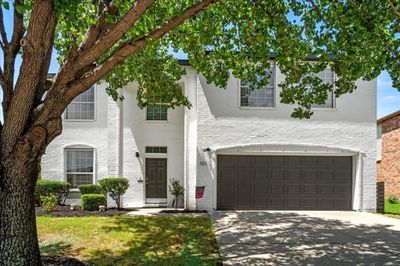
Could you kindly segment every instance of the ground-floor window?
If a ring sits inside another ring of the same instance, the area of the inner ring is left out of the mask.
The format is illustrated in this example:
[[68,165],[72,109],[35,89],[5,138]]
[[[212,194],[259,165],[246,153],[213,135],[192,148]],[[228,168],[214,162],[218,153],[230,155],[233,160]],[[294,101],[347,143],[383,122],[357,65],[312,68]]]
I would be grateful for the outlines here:
[[67,182],[70,183],[72,188],[77,188],[81,185],[86,184],[94,184],[94,150],[91,148],[67,148],[66,151],[66,166]]

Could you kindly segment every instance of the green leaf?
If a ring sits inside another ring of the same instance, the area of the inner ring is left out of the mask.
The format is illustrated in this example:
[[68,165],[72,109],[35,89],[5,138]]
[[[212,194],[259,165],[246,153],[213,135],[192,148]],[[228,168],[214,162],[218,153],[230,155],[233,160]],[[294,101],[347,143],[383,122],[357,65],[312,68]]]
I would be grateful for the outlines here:
[[15,5],[15,11],[16,9],[17,13],[22,14],[25,12],[25,9],[24,5]]

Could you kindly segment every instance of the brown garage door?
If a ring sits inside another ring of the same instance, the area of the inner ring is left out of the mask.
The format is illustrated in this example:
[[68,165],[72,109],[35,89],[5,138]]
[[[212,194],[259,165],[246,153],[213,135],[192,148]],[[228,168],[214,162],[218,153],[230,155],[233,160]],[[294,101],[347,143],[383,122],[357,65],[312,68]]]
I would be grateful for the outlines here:
[[218,155],[218,170],[217,185],[218,189],[217,200],[218,209],[260,209],[283,210],[350,210],[352,199],[352,157],[325,156],[248,156]]

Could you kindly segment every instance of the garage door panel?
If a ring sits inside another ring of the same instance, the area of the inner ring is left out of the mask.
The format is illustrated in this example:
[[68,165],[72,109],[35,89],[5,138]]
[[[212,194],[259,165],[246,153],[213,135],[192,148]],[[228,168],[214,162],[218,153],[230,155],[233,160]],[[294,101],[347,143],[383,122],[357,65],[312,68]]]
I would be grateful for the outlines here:
[[285,156],[271,156],[270,159],[270,167],[273,168],[283,168],[285,165]]
[[316,210],[318,208],[317,203],[316,197],[315,199],[314,197],[312,198],[306,199],[308,198],[302,199],[302,205],[303,209],[310,210]]
[[326,184],[324,185],[320,185],[318,186],[318,190],[319,194],[334,194],[334,185]]
[[334,183],[334,171],[332,170],[320,170],[318,174],[318,175],[317,179],[324,183],[326,183],[331,182],[329,183]]
[[290,209],[294,210],[301,209],[302,205],[301,204],[301,198],[293,198],[289,199],[286,199],[286,204],[285,209]]
[[334,188],[335,192],[335,194],[340,194],[347,195],[351,192],[350,189],[348,185],[345,185],[335,184]]
[[286,193],[289,194],[301,194],[302,190],[302,186],[299,184],[288,184],[290,185],[286,185]]
[[304,183],[315,183],[317,180],[318,174],[317,170],[313,169],[312,170],[308,169],[304,169],[306,170],[302,170],[302,179]]
[[268,192],[268,182],[265,181],[265,179],[269,178],[269,174],[267,169],[256,169],[254,170],[253,189],[253,196],[265,196]]
[[312,194],[314,195],[318,193],[318,186],[315,184],[303,184],[303,194]]
[[302,159],[302,165],[301,165],[303,169],[306,168],[314,169],[317,165],[316,157],[312,156],[305,156],[301,157]]
[[269,209],[277,210],[284,209],[285,209],[285,199],[281,198],[273,198],[269,200]]
[[349,199],[347,198],[343,198],[345,199],[335,199],[335,209],[346,209],[351,208],[351,205],[349,203]]
[[252,202],[251,198],[247,197],[238,197],[237,199],[237,203],[238,209],[251,209],[252,207]]
[[268,207],[268,199],[264,198],[253,198],[253,202],[254,206],[253,204],[254,209],[267,209]]
[[292,170],[287,170],[286,181],[286,182],[295,183],[301,183],[301,173],[300,169],[296,169]]
[[276,183],[283,183],[284,181],[285,175],[285,171],[282,169],[271,169],[271,176],[270,181]]
[[317,201],[317,205],[318,209],[327,210],[334,210],[335,208],[334,209],[335,204],[335,200],[332,198],[319,198]]
[[285,167],[292,168],[300,168],[300,167],[302,163],[302,158],[298,156],[293,156],[289,157],[286,157],[286,163]]
[[268,194],[272,196],[277,196],[277,195],[279,196],[285,193],[285,185],[281,183],[275,184],[273,183],[269,185],[269,189],[270,188],[268,192],[269,192]]
[[238,196],[242,196],[242,195],[246,197],[251,194],[252,186],[252,170],[250,169],[239,169],[237,174],[236,183],[236,191]]
[[345,157],[323,156],[319,157],[313,156],[235,156],[222,155],[218,156],[217,203],[219,209],[242,209],[305,210],[351,210],[352,192],[352,157]]
[[263,156],[255,156],[253,157],[252,166],[255,168],[264,168],[268,167],[271,163],[271,157]]
[[236,165],[239,167],[249,167],[251,165],[252,157],[250,156],[237,156],[237,158],[235,164]]

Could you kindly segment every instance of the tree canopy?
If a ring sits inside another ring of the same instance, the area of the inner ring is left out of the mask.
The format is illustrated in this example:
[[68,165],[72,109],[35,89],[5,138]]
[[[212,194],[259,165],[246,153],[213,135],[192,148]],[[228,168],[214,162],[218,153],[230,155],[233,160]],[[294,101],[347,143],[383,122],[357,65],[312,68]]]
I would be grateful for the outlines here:
[[[399,56],[399,2],[394,0],[344,1],[310,0],[269,1],[263,0],[253,1],[217,0],[201,1],[191,0],[127,1],[118,0],[112,1],[71,0],[67,1],[54,1],[56,20],[54,46],[59,53],[59,61],[62,67],[72,61],[77,65],[85,65],[70,82],[82,82],[89,85],[104,77],[109,83],[108,93],[118,99],[117,90],[131,81],[137,81],[140,87],[138,94],[139,106],[144,107],[154,92],[172,107],[190,104],[176,83],[184,72],[169,50],[182,51],[187,54],[191,65],[211,82],[225,88],[230,73],[239,78],[253,81],[255,88],[264,85],[268,79],[256,79],[257,74],[263,76],[270,63],[269,55],[273,54],[278,65],[287,78],[282,84],[282,102],[296,105],[293,117],[311,117],[311,105],[323,103],[333,87],[310,74],[319,72],[328,66],[336,73],[335,92],[337,96],[351,92],[355,89],[354,81],[360,78],[369,80],[375,78],[383,69],[388,71],[396,88],[400,87],[398,64]],[[33,1],[16,1],[16,10],[25,15],[25,24],[28,25]],[[200,5],[203,11],[194,16],[184,15],[189,9]],[[86,47],[88,56],[83,56],[78,52]],[[304,60],[311,55],[315,59],[311,64]],[[90,35],[92,28],[97,28],[96,38]],[[143,47],[137,48],[137,42],[144,42]],[[3,1],[3,7],[10,7],[7,1]],[[73,60],[74,54],[79,54],[80,58]],[[181,18],[179,22],[170,23],[177,18]]]
[[[190,104],[177,83],[185,71],[171,54],[171,50],[185,52],[192,67],[204,75],[208,82],[225,88],[231,73],[238,78],[247,80],[255,89],[268,83],[271,54],[286,78],[279,86],[282,88],[281,101],[295,106],[292,116],[305,119],[312,115],[311,105],[323,103],[332,90],[338,96],[356,90],[355,81],[359,79],[371,80],[387,69],[396,88],[400,88],[399,55],[400,0],[163,0],[0,0],[0,47],[3,53],[3,65],[0,69],[0,85],[3,92],[2,104],[4,119],[0,126],[0,259],[6,265],[41,265],[36,231],[34,201],[34,186],[40,171],[40,160],[46,148],[62,131],[62,114],[71,100],[104,78],[109,84],[107,91],[116,101],[119,97],[118,90],[131,81],[139,83],[138,98],[139,107],[147,106],[155,94],[172,107]],[[329,66],[337,75],[334,84],[325,84],[316,74]],[[47,76],[54,48],[58,51],[60,68],[54,77]],[[13,21],[4,19],[3,12],[7,8],[13,13]],[[15,61],[20,54],[22,61],[17,72]]]

